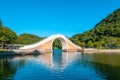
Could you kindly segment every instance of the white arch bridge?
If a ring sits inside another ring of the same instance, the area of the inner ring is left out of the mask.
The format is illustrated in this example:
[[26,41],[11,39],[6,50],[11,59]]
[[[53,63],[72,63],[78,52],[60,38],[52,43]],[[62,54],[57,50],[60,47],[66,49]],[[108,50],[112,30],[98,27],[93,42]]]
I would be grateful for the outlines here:
[[34,50],[40,51],[43,52],[41,51],[46,52],[52,52],[52,45],[55,39],[59,39],[61,41],[62,45],[62,50],[65,51],[81,51],[81,47],[78,46],[73,43],[67,38],[63,35],[61,34],[55,34],[57,35],[53,35],[46,38],[41,41],[38,42],[34,44],[28,45],[25,46],[20,48],[20,50],[31,50],[35,51]]

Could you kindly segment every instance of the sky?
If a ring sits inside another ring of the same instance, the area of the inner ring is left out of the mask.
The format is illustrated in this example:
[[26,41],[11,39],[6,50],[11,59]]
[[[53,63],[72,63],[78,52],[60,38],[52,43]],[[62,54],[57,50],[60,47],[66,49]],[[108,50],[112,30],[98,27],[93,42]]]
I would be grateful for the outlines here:
[[23,33],[28,33],[37,35],[42,37],[49,36],[55,34],[62,34],[68,37],[70,37],[76,34],[81,33],[82,33],[91,29],[99,22],[104,18],[117,9],[120,8],[120,0],[0,0],[0,18],[2,21],[4,26],[8,27],[17,33],[17,35],[19,35]]

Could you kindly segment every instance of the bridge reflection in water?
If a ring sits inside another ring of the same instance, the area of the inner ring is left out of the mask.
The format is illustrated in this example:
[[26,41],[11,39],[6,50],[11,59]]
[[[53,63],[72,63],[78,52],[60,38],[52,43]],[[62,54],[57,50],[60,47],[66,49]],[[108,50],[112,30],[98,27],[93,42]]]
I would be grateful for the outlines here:
[[[45,78],[47,77],[40,77],[40,76],[41,72],[42,74],[41,76],[45,76],[47,74],[47,75],[49,74],[45,72],[43,71],[50,70],[56,72],[58,72],[66,68],[70,63],[76,59],[75,57],[80,53],[74,52],[62,52],[62,50],[54,50],[54,52],[52,53],[46,53],[35,56],[31,55],[27,56],[17,56],[13,57],[15,56],[5,58],[1,58],[0,61],[0,80],[6,79],[5,80],[9,79],[11,80],[15,79],[13,80],[24,80],[28,79],[26,80],[37,79],[35,78],[44,80],[43,78],[47,79]],[[28,78],[23,78],[26,77]],[[52,78],[54,78],[53,76]]]
[[76,56],[81,54],[77,52],[63,52],[60,50],[54,50],[53,53],[49,53],[41,54],[41,55],[37,57],[37,61],[41,63],[39,64],[43,64],[43,65],[52,69],[54,68],[63,69],[71,62],[75,60],[76,58],[74,57],[78,57]]

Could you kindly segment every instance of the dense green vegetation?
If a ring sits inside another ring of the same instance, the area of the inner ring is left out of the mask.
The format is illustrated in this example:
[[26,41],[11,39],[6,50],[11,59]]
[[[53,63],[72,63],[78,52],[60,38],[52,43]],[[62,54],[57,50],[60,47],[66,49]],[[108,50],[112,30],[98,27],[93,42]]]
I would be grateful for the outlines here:
[[76,44],[83,47],[88,47],[103,48],[118,48],[120,45],[120,9],[118,9],[109,15],[95,26],[92,30],[84,32],[83,34],[77,34],[73,36],[70,38],[71,40],[72,41]]
[[20,35],[17,37],[16,43],[19,44],[32,44],[37,42],[43,39],[43,38],[37,36],[33,34],[29,34],[25,33]]
[[55,39],[53,43],[53,49],[62,49],[62,45],[60,40],[59,39]]
[[[2,21],[0,19],[0,46],[1,50],[5,48],[5,44],[28,44],[32,44],[41,40],[42,40],[42,38],[32,34],[27,34],[25,33],[18,36],[17,37],[16,33],[7,27],[5,27],[2,25]],[[7,49],[10,45],[6,47]],[[20,45],[16,45],[18,46]]]
[[10,43],[14,43],[17,37],[16,33],[12,31],[12,30],[7,27],[5,27],[2,25],[2,21],[0,19],[0,41],[1,45],[0,43],[2,50],[4,48],[6,43],[9,44]]

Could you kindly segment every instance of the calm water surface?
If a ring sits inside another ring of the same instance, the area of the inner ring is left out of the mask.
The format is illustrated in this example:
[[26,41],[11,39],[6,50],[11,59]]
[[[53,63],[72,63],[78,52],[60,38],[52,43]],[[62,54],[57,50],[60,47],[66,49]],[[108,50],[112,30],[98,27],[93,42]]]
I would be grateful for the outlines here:
[[54,52],[52,53],[41,54],[37,56],[25,56],[19,57],[21,56],[13,57],[8,57],[0,58],[0,80],[120,80],[120,54],[102,54],[98,53],[94,54],[89,54],[74,52],[62,52],[59,50],[54,50]]

